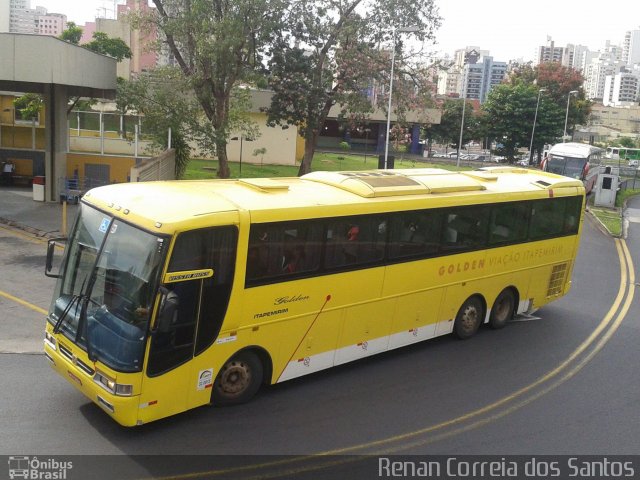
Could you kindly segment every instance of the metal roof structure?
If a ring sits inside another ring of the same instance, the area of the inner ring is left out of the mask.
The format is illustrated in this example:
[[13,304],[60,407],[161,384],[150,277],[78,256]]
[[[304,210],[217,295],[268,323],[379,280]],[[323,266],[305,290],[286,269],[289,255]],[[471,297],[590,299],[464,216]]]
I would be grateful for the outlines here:
[[57,201],[58,194],[57,187],[58,179],[66,176],[67,126],[67,106],[69,97],[77,96],[110,99],[115,98],[117,80],[115,59],[101,55],[51,36],[7,33],[0,33],[0,91],[27,93],[37,93],[43,95],[45,103],[45,200]]

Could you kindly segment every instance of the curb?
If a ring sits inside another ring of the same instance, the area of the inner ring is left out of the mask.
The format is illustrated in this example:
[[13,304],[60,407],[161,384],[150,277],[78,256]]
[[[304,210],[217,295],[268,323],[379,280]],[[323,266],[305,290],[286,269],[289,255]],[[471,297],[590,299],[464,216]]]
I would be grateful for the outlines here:
[[48,239],[55,238],[60,235],[54,234],[58,231],[46,232],[33,227],[21,224],[13,220],[0,217],[0,223],[12,228],[28,233],[38,238],[43,239]]
[[[609,231],[608,229],[600,220],[594,213],[592,213],[589,207],[586,212],[591,219],[593,224],[603,233],[614,238],[623,238],[624,227],[620,235],[616,235]],[[622,219],[622,211],[620,211],[621,221]]]

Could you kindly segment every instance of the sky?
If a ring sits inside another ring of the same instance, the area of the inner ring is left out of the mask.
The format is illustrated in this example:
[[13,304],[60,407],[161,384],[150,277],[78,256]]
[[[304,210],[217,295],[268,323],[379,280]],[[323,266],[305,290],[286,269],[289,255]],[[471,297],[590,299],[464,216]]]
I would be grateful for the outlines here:
[[[640,0],[609,0],[598,2],[579,0],[434,0],[439,9],[443,24],[436,32],[436,45],[430,48],[435,51],[453,55],[454,50],[476,45],[483,50],[489,50],[495,61],[507,62],[512,59],[533,60],[537,47],[546,44],[548,35],[554,40],[556,46],[564,46],[568,43],[583,45],[594,51],[602,49],[608,39],[613,44],[621,44],[626,31],[640,29]],[[66,14],[69,20],[81,25],[94,19],[98,15],[113,18],[114,3],[124,3],[124,1],[102,0],[31,0],[32,9],[38,4],[53,12]]]

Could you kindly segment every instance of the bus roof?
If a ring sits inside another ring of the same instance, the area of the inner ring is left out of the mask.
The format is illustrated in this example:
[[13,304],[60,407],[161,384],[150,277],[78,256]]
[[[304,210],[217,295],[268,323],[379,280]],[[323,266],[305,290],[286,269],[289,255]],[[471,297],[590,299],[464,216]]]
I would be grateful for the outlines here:
[[[547,197],[568,188],[571,195],[582,191],[583,185],[580,181],[546,172],[508,166],[496,166],[473,171],[455,172],[433,168],[361,171],[353,172],[316,172],[300,177],[228,180],[212,180],[130,183],[94,188],[82,199],[114,215],[128,220],[150,230],[166,233],[211,224],[211,215],[229,214],[237,219],[240,211],[250,212],[253,221],[260,222],[299,218],[311,215],[320,216],[346,215],[355,213],[350,206],[359,205],[358,213],[372,213],[386,210],[391,202],[401,208],[423,208],[504,201],[508,195],[521,199]],[[289,210],[287,217],[282,214],[283,210]]]
[[554,145],[549,151],[550,154],[578,157],[585,157],[590,154],[600,152],[604,149],[587,144],[570,142],[568,143],[559,143]]

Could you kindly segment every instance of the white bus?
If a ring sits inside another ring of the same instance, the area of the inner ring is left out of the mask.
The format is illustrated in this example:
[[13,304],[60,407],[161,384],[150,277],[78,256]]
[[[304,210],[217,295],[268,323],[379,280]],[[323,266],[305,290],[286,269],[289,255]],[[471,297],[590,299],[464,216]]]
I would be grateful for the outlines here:
[[582,180],[587,194],[591,192],[597,179],[599,168],[590,168],[593,166],[599,166],[603,153],[603,149],[586,144],[578,143],[560,143],[553,146],[549,151],[547,156],[543,160],[541,166],[542,170],[569,177]]

